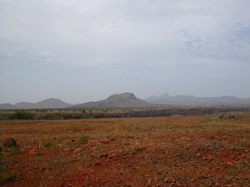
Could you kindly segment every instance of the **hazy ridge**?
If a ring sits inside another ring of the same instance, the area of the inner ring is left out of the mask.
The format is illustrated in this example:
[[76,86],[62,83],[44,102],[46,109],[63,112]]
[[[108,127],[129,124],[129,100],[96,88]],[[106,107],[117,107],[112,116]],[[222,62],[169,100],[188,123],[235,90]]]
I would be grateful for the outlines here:
[[167,93],[164,94],[158,97],[156,96],[151,96],[145,99],[147,101],[151,103],[157,104],[174,105],[189,106],[191,105],[200,106],[246,106],[250,105],[250,98],[239,98],[232,96],[212,97],[199,97],[183,95],[171,96]]
[[13,105],[9,103],[4,104],[0,104],[0,109],[38,109],[55,108],[65,108],[71,105],[69,104],[64,102],[59,99],[51,98],[35,103],[25,102],[20,102]]
[[119,94],[114,94],[103,100],[97,101],[93,101],[75,105],[71,105],[62,101],[63,100],[53,98],[47,99],[36,103],[24,102],[20,102],[13,105],[9,103],[0,104],[0,109],[37,109],[56,108],[54,109],[61,108],[77,109],[86,108],[115,108],[138,107],[153,107],[176,106],[250,106],[250,98],[238,98],[233,96],[211,97],[200,97],[180,95],[175,96],[171,96],[167,93],[160,96],[151,96],[143,100],[136,97],[133,93],[126,92]]

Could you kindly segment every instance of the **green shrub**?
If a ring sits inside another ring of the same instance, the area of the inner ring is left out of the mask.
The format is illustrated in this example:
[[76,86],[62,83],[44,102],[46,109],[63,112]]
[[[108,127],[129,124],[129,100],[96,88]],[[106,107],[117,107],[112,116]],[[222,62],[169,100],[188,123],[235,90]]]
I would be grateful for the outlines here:
[[17,111],[11,115],[10,118],[11,119],[18,119],[25,120],[34,119],[34,115],[32,113],[25,111]]

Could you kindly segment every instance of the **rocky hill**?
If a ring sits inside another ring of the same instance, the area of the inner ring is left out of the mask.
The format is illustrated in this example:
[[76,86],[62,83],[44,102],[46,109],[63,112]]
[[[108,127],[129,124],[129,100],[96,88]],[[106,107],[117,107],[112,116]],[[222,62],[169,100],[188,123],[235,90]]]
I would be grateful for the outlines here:
[[64,102],[59,99],[50,98],[36,103],[22,102],[17,103],[14,105],[8,103],[6,104],[0,104],[0,109],[40,109],[57,108],[65,108],[71,105],[69,104]]
[[167,93],[158,97],[154,96],[149,97],[145,99],[147,101],[154,104],[159,104],[172,105],[179,106],[177,105],[184,106],[192,106],[190,105],[199,106],[250,106],[250,98],[239,98],[231,96],[213,97],[200,97],[181,95],[173,96],[169,96],[169,94]]
[[71,105],[69,104],[64,102],[59,99],[49,98],[51,99],[47,99],[40,102],[35,103],[35,107],[38,108],[65,108]]
[[89,102],[81,104],[75,105],[70,106],[69,108],[118,108],[135,107],[153,107],[157,105],[151,104],[141,99],[139,99],[132,93],[125,92],[125,93],[110,95],[107,99],[95,102]]
[[9,110],[16,109],[15,106],[9,103],[4,103],[6,104],[0,104],[0,109],[5,109]]

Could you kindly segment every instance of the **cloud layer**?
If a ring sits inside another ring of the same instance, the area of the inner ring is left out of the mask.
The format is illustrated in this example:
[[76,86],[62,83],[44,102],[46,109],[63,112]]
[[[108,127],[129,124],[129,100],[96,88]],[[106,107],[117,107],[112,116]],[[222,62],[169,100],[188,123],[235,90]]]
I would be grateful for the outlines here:
[[233,95],[240,97],[250,97],[250,91],[247,87],[247,83],[250,82],[250,30],[249,1],[224,0],[216,1],[169,1],[109,0],[100,1],[94,0],[75,0],[69,1],[65,0],[23,1],[11,0],[13,1],[1,1],[1,102],[36,101],[50,97],[61,98],[68,102],[82,102],[92,100],[103,99],[110,94],[130,91],[142,98],[155,94],[161,94],[167,92],[171,94],[184,94],[200,96],[210,96]]

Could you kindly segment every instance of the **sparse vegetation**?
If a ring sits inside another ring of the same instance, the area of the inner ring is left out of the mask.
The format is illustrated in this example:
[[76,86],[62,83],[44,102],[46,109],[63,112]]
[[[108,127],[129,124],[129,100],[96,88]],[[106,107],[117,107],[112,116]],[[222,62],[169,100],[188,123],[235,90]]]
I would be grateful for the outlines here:
[[12,186],[27,186],[27,184],[34,186],[60,186],[64,185],[79,186],[177,186],[247,186],[250,180],[249,175],[250,147],[250,114],[229,113],[235,118],[223,118],[219,115],[155,117],[156,118],[120,118],[65,120],[4,120],[0,127],[0,135],[1,141],[7,137],[13,137],[18,143],[18,147],[4,147],[0,150],[4,174],[0,176],[2,184]]
[[34,115],[31,113],[27,111],[18,111],[14,112],[14,113],[10,115],[10,119],[16,119],[27,120],[34,119]]
[[[10,181],[14,181],[16,179],[15,175],[9,173],[9,169],[8,168],[4,166],[2,162],[0,162],[0,185],[2,185],[7,182]],[[4,159],[3,158],[3,149],[4,148],[0,147],[0,160]]]
[[55,146],[55,142],[52,140],[41,138],[43,139],[38,140],[38,147],[41,148],[50,148]]
[[0,163],[0,185],[2,185],[7,182],[14,181],[16,180],[16,176],[12,174],[9,174],[9,169],[8,169],[5,167]]
[[81,135],[78,139],[77,145],[80,146],[88,143],[88,141],[89,137],[87,135],[83,134],[84,135]]
[[[215,114],[216,113],[220,114],[220,120],[228,120],[233,119],[234,116],[228,112],[238,113],[236,119],[240,120],[244,118],[244,113],[247,113],[250,109],[249,107],[194,107],[190,108],[186,107],[176,107],[174,108],[99,108],[77,109],[34,109],[18,111],[14,110],[0,110],[0,120],[13,119],[40,119],[47,120],[70,119],[75,119],[106,118],[143,117],[153,117],[176,116],[199,115],[211,114]],[[241,116],[239,112],[243,112]]]
[[13,138],[7,138],[3,139],[2,143],[4,147],[16,147],[17,145],[16,140]]

